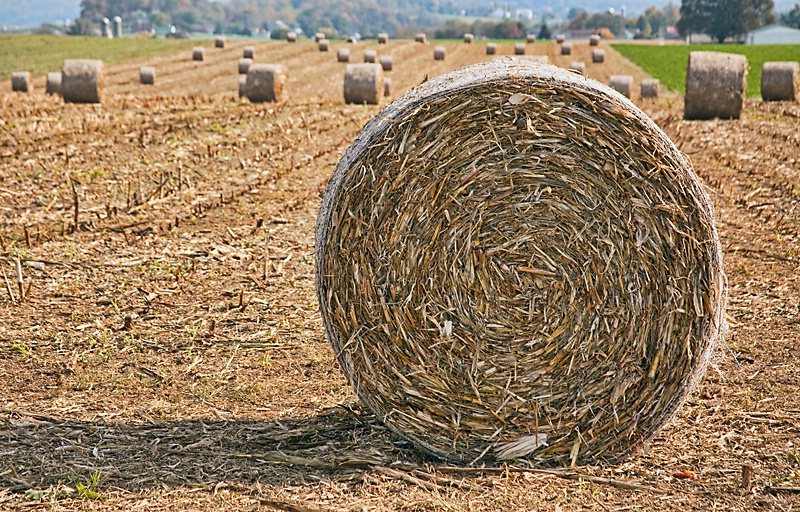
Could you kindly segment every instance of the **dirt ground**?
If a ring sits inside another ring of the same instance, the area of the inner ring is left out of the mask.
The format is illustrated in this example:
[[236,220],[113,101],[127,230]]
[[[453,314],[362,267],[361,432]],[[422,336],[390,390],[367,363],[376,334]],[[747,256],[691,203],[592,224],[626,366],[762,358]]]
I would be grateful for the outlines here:
[[[237,60],[245,43],[236,41],[223,50],[207,46],[205,62],[193,62],[189,53],[110,66],[104,105],[64,105],[58,98],[12,93],[7,82],[0,86],[0,317],[0,465],[0,510],[351,510],[355,511],[492,510],[800,510],[800,300],[797,271],[800,254],[800,106],[749,100],[741,121],[683,122],[681,96],[667,92],[658,101],[638,102],[692,160],[715,205],[729,283],[730,331],[701,384],[675,419],[642,452],[619,465],[598,464],[565,470],[459,469],[426,457],[387,430],[357,402],[338,367],[322,330],[314,288],[314,224],[323,186],[348,145],[380,107],[343,105],[343,64],[336,62],[337,43],[325,54],[310,43],[256,43],[256,62],[281,62],[289,67],[291,99],[283,104],[253,104],[237,99]],[[394,56],[394,96],[430,77],[487,58],[482,45],[447,44],[447,59],[433,61],[433,44],[352,45],[351,61],[361,61],[365,48]],[[610,74],[633,74],[636,90],[643,73],[608,47],[605,64],[591,64],[589,44],[577,43],[572,56],[560,56],[556,44],[528,47],[562,67],[582,59],[590,76],[606,83]],[[156,86],[138,85],[141,64],[157,67]],[[15,257],[21,258],[24,300],[16,279]],[[749,487],[742,485],[742,467],[753,468]],[[513,54],[512,45],[499,45],[499,54]]]

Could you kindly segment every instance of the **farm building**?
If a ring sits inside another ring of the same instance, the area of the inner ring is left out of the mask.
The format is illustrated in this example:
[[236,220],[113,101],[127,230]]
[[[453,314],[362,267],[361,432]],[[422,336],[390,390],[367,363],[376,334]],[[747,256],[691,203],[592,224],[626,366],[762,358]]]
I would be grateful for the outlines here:
[[746,36],[746,44],[800,44],[800,29],[790,27],[778,24],[773,24],[748,32]]

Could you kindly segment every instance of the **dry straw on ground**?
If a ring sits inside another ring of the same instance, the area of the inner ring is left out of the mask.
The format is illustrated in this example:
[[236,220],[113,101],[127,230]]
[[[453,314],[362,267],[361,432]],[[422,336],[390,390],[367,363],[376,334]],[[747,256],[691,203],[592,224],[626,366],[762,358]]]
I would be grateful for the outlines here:
[[434,50],[434,59],[437,60],[443,60],[445,59],[446,51],[445,47],[441,46],[436,46]]
[[141,66],[139,74],[140,76],[140,84],[153,85],[155,82],[156,72],[155,67],[149,66]]
[[629,75],[612,75],[609,80],[609,86],[627,98],[631,98],[631,94],[633,82],[633,77]]
[[465,33],[463,37],[463,42],[467,44],[469,44],[473,43],[474,39],[474,34],[470,33]]
[[658,98],[659,95],[660,81],[656,79],[642,79],[640,86],[640,94],[643,99],[653,99]]
[[745,98],[747,70],[747,60],[745,56],[718,52],[691,52],[688,58],[684,102],[684,119],[710,119],[714,118],[729,119],[736,119],[740,117]]
[[793,62],[766,62],[763,64],[761,77],[761,93],[763,101],[797,101],[800,96],[800,64]]
[[388,427],[429,452],[459,463],[490,463],[519,457],[554,464],[623,458],[657,431],[677,410],[701,377],[724,326],[725,285],[720,246],[709,200],[687,160],[652,121],[627,100],[605,86],[560,68],[505,59],[462,69],[427,81],[382,110],[365,128],[346,153],[329,182],[318,218],[316,251],[318,296],[325,328],[339,362],[359,397]]
[[48,72],[46,80],[46,94],[61,95],[61,72]]
[[286,67],[282,65],[270,64],[251,64],[246,79],[246,95],[251,102],[280,102],[284,100],[288,94],[288,71]]
[[14,72],[12,75],[12,91],[19,92],[26,92],[24,93],[32,92],[33,87],[30,75],[30,72],[24,71],[26,72]]
[[378,64],[364,63],[366,64],[348,64],[346,68],[344,80],[344,99],[346,103],[365,104],[377,104],[384,93],[384,79],[382,66]]
[[106,80],[104,66],[102,60],[68,59],[63,62],[62,72],[61,93],[65,102],[78,103],[102,103]]

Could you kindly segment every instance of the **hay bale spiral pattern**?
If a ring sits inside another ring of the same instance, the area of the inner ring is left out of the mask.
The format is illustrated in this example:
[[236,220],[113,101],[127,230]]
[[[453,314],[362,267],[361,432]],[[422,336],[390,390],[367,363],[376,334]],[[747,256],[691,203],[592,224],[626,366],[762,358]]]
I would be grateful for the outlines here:
[[317,223],[317,290],[325,329],[339,362],[358,396],[388,427],[430,453],[459,463],[492,462],[523,457],[555,464],[621,458],[663,426],[698,381],[724,325],[725,290],[720,248],[709,201],[687,161],[657,126],[626,99],[602,85],[557,67],[507,60],[469,67],[432,79],[398,99],[372,119],[346,153],[329,182]]

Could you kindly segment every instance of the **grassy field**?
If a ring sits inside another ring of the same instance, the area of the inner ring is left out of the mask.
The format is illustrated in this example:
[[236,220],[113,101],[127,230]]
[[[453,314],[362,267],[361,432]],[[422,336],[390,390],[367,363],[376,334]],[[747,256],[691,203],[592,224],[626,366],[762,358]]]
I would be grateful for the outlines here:
[[751,97],[760,97],[760,88],[761,70],[764,62],[777,61],[800,61],[800,45],[733,45],[729,44],[697,45],[675,45],[661,46],[634,44],[614,44],[614,48],[639,66],[649,74],[660,80],[664,87],[677,91],[682,92],[685,85],[686,69],[689,52],[694,51],[712,51],[741,54],[747,56],[748,64],[747,95]]
[[75,58],[100,59],[107,63],[113,63],[131,59],[164,54],[198,45],[197,41],[166,39],[125,38],[110,40],[98,37],[25,35],[4,35],[0,36],[0,79],[9,79],[12,73],[18,71],[28,71],[34,74],[42,74],[46,72],[60,70],[64,59]]

